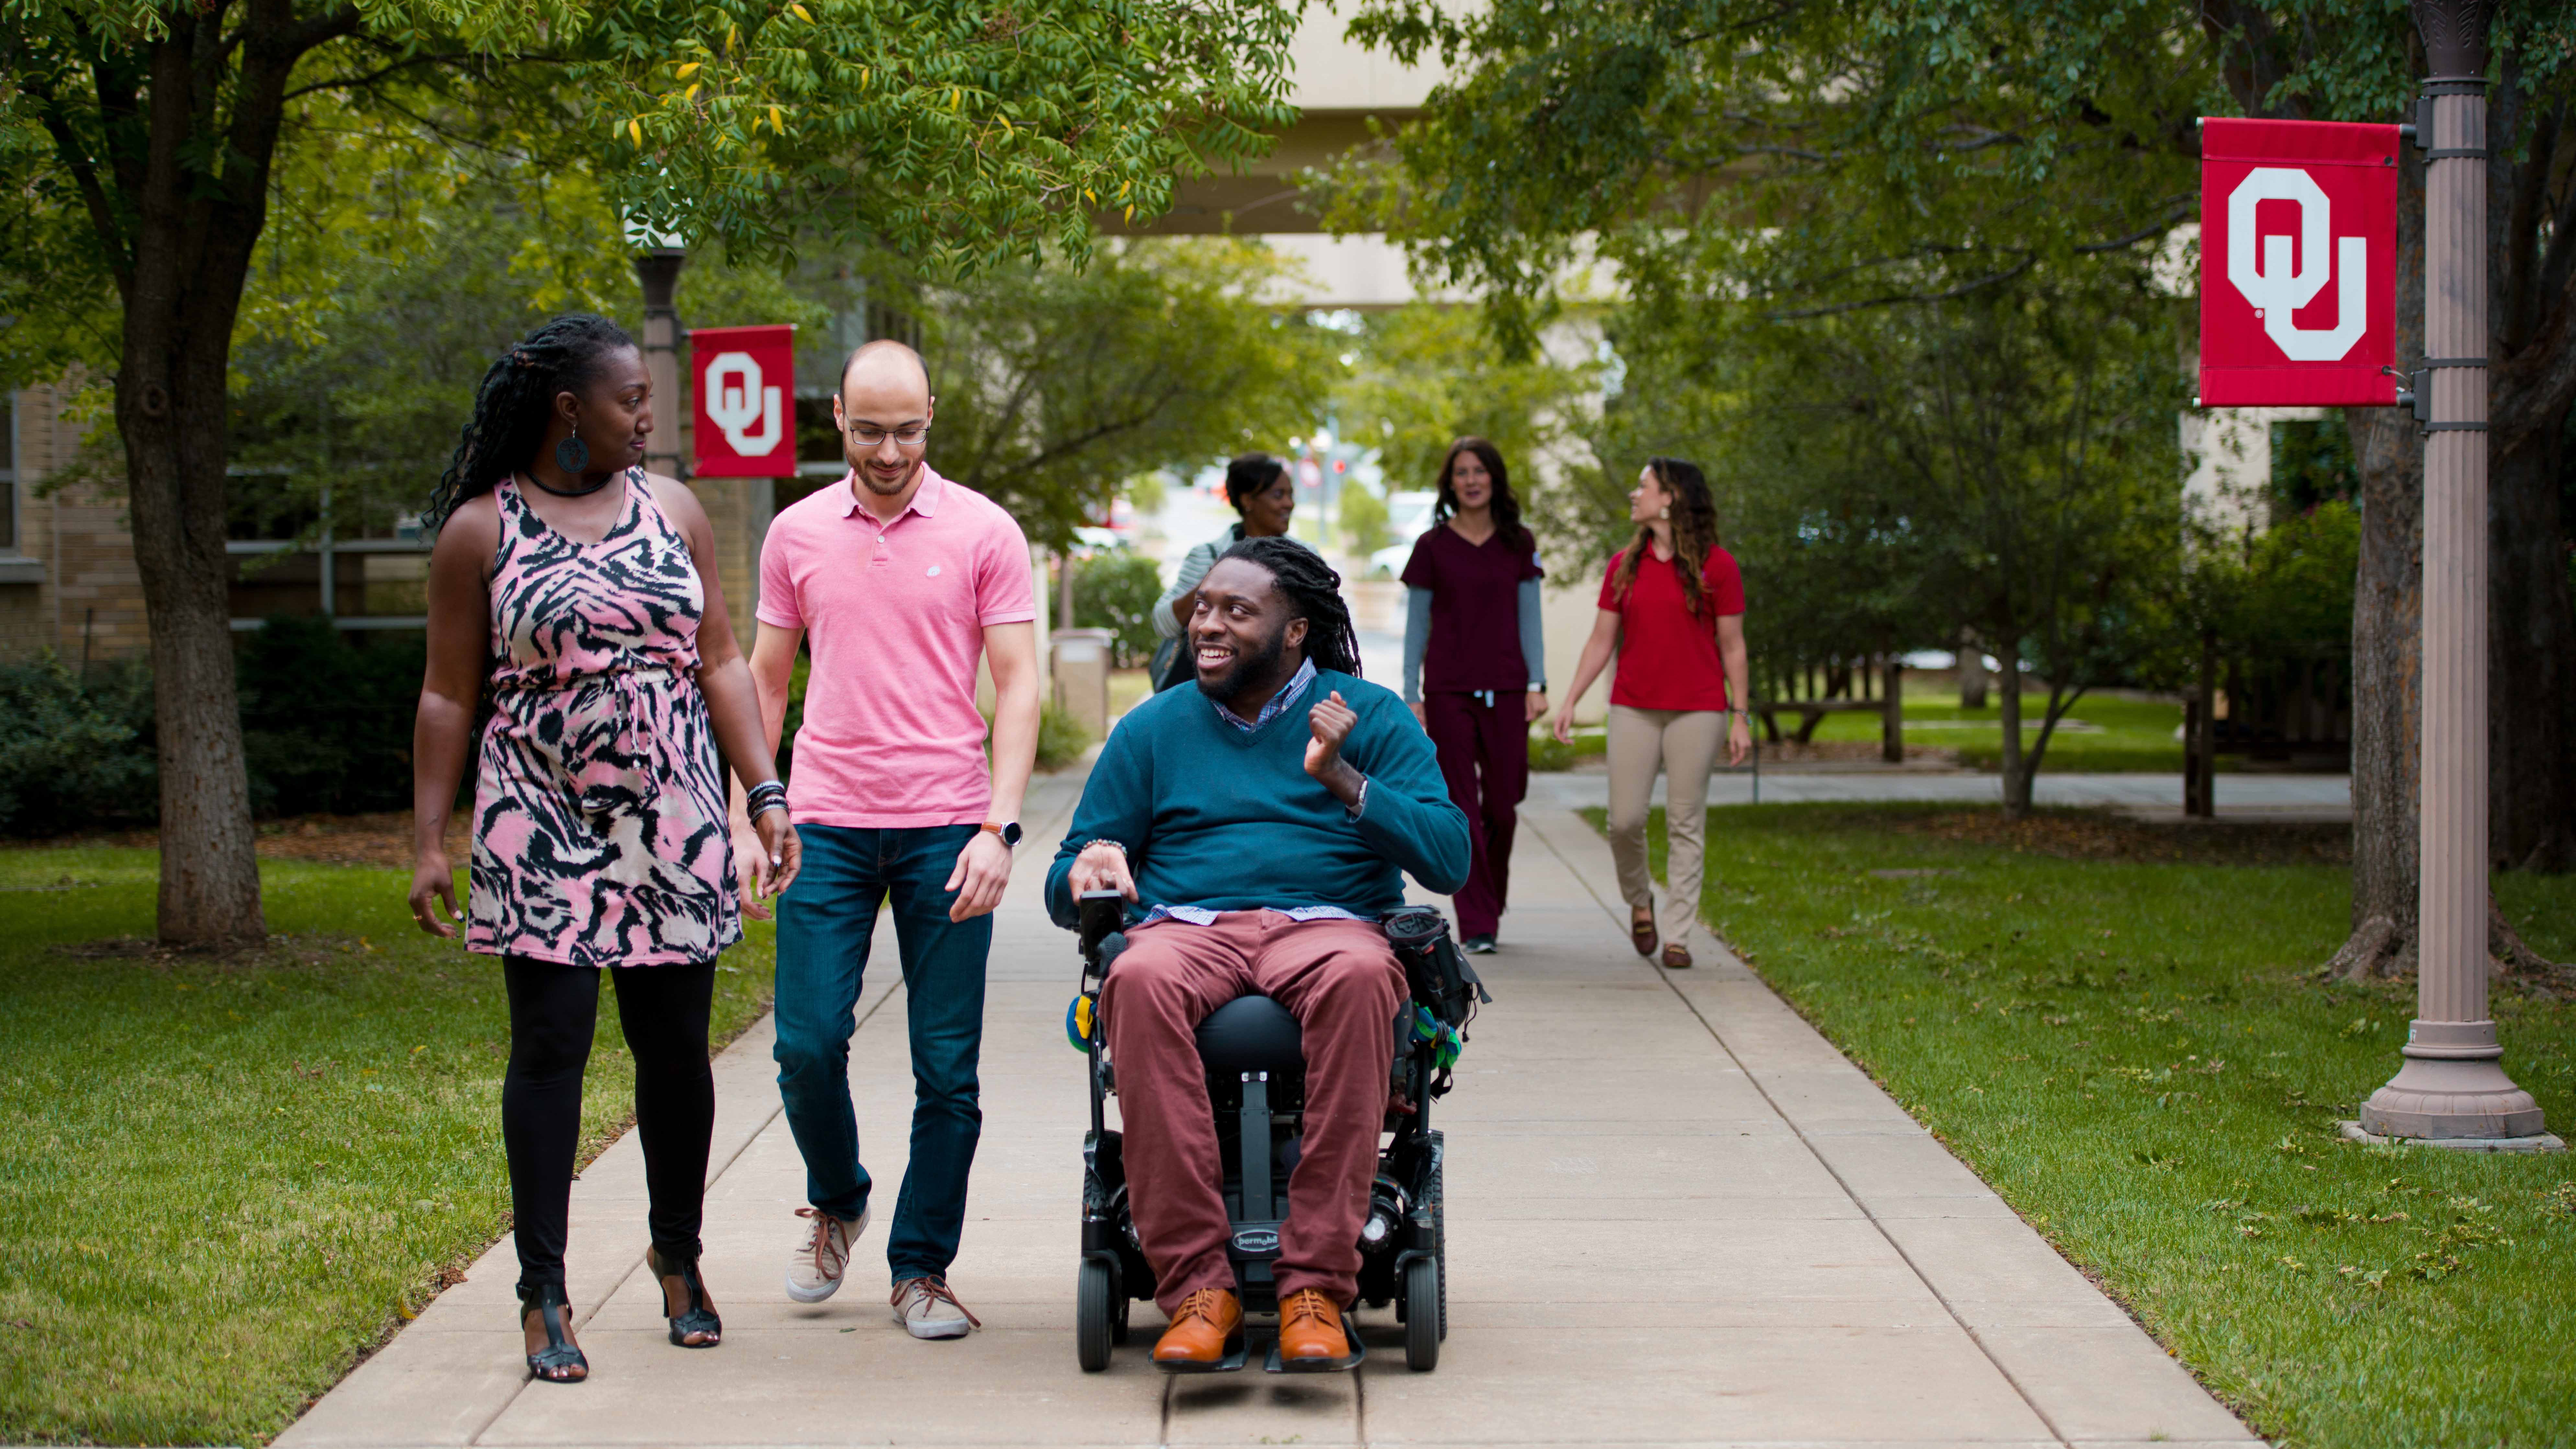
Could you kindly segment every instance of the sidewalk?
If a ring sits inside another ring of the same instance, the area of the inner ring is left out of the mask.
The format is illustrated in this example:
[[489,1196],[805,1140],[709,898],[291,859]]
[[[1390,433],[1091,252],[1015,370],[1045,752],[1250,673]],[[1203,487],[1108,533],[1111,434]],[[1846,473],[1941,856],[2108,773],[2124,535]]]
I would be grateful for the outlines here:
[[[1441,1115],[1448,1136],[1452,1331],[1436,1373],[1409,1373],[1391,1312],[1370,1312],[1371,1363],[1349,1377],[1166,1379],[1145,1362],[1159,1315],[1139,1304],[1136,1338],[1100,1376],[1076,1368],[1072,1316],[1083,1091],[1060,1021],[1076,975],[1071,939],[1044,922],[1036,888],[1072,802],[1072,783],[1053,780],[1030,803],[1031,839],[998,924],[983,1071],[986,1126],[956,1288],[987,1326],[965,1342],[914,1343],[891,1324],[884,1302],[882,1216],[859,1246],[851,1284],[825,1305],[792,1306],[779,1290],[803,1178],[773,1087],[766,1022],[722,1055],[704,1270],[728,1323],[723,1347],[695,1353],[667,1346],[644,1249],[641,1159],[631,1134],[602,1156],[575,1187],[570,1275],[594,1379],[575,1388],[522,1382],[507,1240],[277,1441],[281,1449],[377,1446],[1410,1444],[1441,1445],[2084,1445],[2252,1443],[2243,1427],[1953,1158],[1711,940],[1697,971],[1664,975],[1626,949],[1605,844],[1578,818],[1539,799],[1524,820],[1503,952],[1480,963],[1495,992]],[[910,1087],[890,929],[880,939],[853,1053],[854,1095],[886,1210],[901,1172]]]

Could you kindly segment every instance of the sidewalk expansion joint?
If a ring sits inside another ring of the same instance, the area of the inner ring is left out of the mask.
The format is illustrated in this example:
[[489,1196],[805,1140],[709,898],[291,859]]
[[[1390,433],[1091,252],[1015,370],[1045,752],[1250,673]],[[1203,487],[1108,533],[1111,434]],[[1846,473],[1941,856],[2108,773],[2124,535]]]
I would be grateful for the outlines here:
[[[1708,1016],[1679,987],[1669,971],[1649,960],[1646,964],[1757,1093],[1886,1242],[2047,1431],[2060,1449],[2073,1449],[2072,1441],[1937,1285],[1889,1231],[1873,1209],[1815,1144],[1803,1126],[1783,1109],[1766,1084],[1747,1067]],[[1615,926],[1619,914],[1558,846],[1544,828],[1535,833]],[[1703,924],[1701,928],[1722,950],[1721,960],[1741,964],[1741,956]],[[1747,975],[1768,990],[1768,986],[1745,965]],[[1567,815],[1588,830],[1590,825],[1568,811]]]

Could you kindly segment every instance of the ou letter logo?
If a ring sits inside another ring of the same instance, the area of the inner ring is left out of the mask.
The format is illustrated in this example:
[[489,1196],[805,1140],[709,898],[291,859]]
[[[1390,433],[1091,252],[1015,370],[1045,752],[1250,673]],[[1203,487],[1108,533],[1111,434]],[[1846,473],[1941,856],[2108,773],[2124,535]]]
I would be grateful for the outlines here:
[[[2340,361],[2361,337],[2367,326],[2367,240],[2360,236],[2331,237],[2331,201],[2306,170],[2290,167],[2258,167],[2250,171],[2228,197],[2227,280],[2259,311],[2267,337],[2292,361],[2327,362]],[[2257,236],[2257,208],[2265,200],[2293,202],[2300,208],[2297,266],[2294,270],[2291,235]],[[2313,330],[2297,326],[2292,314],[2316,298],[2331,278],[2336,284],[2337,322],[2330,328]]]
[[776,449],[784,437],[781,387],[764,385],[764,373],[758,361],[745,351],[726,351],[715,356],[706,367],[703,377],[705,415],[721,430],[734,453],[745,458],[764,457]]

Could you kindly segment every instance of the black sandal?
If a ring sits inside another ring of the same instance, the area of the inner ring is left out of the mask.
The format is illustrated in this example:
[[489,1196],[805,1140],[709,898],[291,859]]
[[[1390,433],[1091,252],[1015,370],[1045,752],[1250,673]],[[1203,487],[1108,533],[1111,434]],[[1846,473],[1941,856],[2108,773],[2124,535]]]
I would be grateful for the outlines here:
[[689,1307],[677,1315],[667,1315],[669,1340],[673,1345],[688,1348],[716,1347],[721,1341],[722,1325],[720,1316],[707,1305],[705,1288],[695,1258],[677,1263],[667,1259],[656,1246],[648,1250],[648,1264],[656,1274],[666,1307],[669,1300],[666,1279],[679,1278],[687,1289]]
[[581,1349],[568,1340],[565,1329],[569,1301],[563,1284],[545,1284],[532,1291],[523,1287],[519,1296],[522,1333],[529,1312],[539,1313],[548,1341],[546,1349],[525,1355],[530,1377],[542,1381],[573,1384],[586,1380],[589,1366]]

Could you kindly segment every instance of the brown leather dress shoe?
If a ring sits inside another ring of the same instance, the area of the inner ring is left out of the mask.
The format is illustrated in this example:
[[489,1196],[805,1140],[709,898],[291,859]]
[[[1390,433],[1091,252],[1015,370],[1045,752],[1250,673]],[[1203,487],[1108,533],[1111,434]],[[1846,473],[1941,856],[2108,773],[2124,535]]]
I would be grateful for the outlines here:
[[1359,1360],[1346,1336],[1341,1308],[1319,1290],[1306,1288],[1290,1294],[1280,1305],[1279,1351],[1283,1369],[1292,1372],[1336,1371],[1354,1366]]
[[1155,1365],[1166,1372],[1211,1372],[1219,1368],[1239,1339],[1243,1316],[1238,1296],[1229,1289],[1207,1288],[1191,1293],[1182,1303],[1152,1352]]

